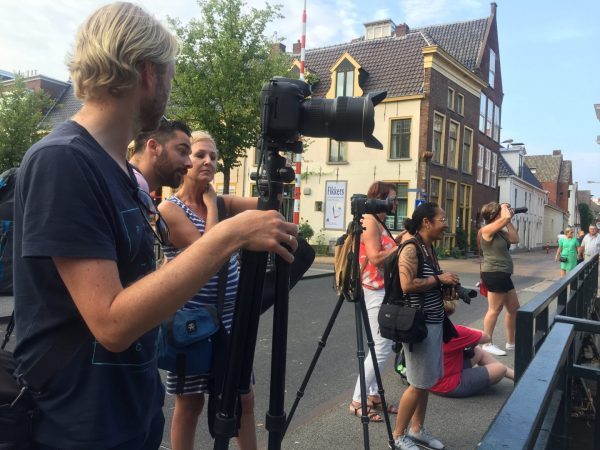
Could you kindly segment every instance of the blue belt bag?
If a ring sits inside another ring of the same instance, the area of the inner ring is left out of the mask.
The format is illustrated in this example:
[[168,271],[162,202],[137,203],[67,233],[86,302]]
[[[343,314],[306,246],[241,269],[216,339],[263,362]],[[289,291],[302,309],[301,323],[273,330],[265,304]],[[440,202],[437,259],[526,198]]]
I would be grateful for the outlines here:
[[193,309],[180,310],[168,320],[162,323],[159,330],[158,343],[158,364],[159,368],[170,371],[180,376],[210,373],[211,368],[213,351],[213,336],[220,330],[220,322],[215,308],[211,306],[206,306]]

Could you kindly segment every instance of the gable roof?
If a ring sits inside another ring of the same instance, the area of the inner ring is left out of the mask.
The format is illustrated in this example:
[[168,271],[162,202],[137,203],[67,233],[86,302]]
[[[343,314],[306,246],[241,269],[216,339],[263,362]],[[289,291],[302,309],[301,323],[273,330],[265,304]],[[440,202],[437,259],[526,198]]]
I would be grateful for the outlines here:
[[61,96],[48,112],[41,122],[41,129],[50,130],[54,128],[57,125],[72,117],[76,113],[78,112],[82,105],[82,101],[75,96],[73,86],[70,82],[69,85],[65,90]]
[[413,31],[423,31],[436,43],[468,69],[474,71],[477,67],[477,62],[478,56],[481,46],[484,41],[488,19],[478,19],[467,21],[440,25],[428,26]]
[[527,164],[523,163],[523,177],[522,175],[523,180],[534,186],[540,188],[538,189],[543,189],[543,187],[539,181],[536,177],[531,171]]
[[557,182],[559,178],[560,174],[562,160],[562,156],[544,155],[526,155],[524,160],[528,167],[532,169],[535,168],[535,177],[541,182]]
[[506,161],[503,156],[502,154],[499,155],[498,164],[498,177],[504,177],[515,176],[517,175]]
[[324,97],[332,85],[330,70],[342,55],[347,51],[369,75],[361,86],[364,92],[387,91],[389,97],[416,95],[423,93],[423,47],[436,45],[448,53],[469,70],[476,73],[478,56],[481,48],[485,45],[486,31],[489,19],[478,19],[469,21],[424,27],[411,30],[404,36],[393,36],[366,40],[362,38],[347,43],[321,48],[307,50],[305,64],[308,71],[317,74],[320,80],[313,88],[313,94],[318,97]]

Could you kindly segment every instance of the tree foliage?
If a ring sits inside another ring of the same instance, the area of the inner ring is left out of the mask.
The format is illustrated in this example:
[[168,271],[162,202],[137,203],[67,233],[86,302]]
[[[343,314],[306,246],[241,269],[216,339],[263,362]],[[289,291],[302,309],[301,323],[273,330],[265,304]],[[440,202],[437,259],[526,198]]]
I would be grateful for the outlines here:
[[48,95],[41,91],[35,92],[27,88],[22,76],[16,76],[14,82],[0,91],[0,173],[8,169],[19,165],[26,150],[41,137],[39,133],[39,125],[45,109],[51,105],[51,101]]
[[285,54],[272,52],[273,41],[265,36],[266,25],[280,17],[280,6],[266,5],[265,9],[247,8],[243,0],[200,0],[201,18],[182,25],[176,20],[170,19],[171,24],[182,43],[182,51],[178,59],[169,110],[169,114],[187,122],[194,128],[207,130],[213,136],[219,150],[220,168],[224,174],[224,192],[228,193],[230,170],[239,165],[239,158],[246,156],[246,150],[256,144],[260,123],[258,99],[262,85],[274,75],[285,75],[290,68],[290,60]]
[[581,228],[585,231],[587,230],[590,224],[595,224],[595,217],[589,205],[584,203],[578,204],[580,218],[580,222]]

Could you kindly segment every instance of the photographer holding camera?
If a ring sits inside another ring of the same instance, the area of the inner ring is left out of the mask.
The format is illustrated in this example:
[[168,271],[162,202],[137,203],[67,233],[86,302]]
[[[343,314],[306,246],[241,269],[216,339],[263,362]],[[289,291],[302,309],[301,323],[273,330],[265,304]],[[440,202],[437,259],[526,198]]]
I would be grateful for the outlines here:
[[[513,270],[513,262],[509,251],[511,244],[519,243],[519,237],[517,231],[511,223],[515,210],[511,209],[509,204],[503,203],[491,202],[484,205],[481,209],[481,215],[486,223],[479,231],[478,240],[483,259],[481,278],[488,290],[488,310],[484,318],[484,332],[493,338],[493,332],[499,315],[503,308],[506,308],[505,324],[506,328],[506,350],[514,350],[516,319],[516,313],[520,306],[511,277]],[[495,345],[491,342],[483,345],[483,349],[495,356],[503,356],[507,353]]]
[[[407,377],[410,385],[404,392],[400,400],[396,425],[393,433],[396,447],[401,450],[418,450],[415,442],[433,449],[443,449],[444,445],[423,427],[427,405],[428,391],[443,375],[443,361],[442,348],[444,313],[442,287],[455,285],[460,282],[458,275],[448,272],[442,272],[433,249],[433,242],[442,239],[447,228],[446,213],[434,203],[425,203],[415,209],[411,218],[406,219],[404,225],[406,230],[415,237],[419,245],[406,245],[399,255],[398,269],[400,274],[400,282],[403,292],[408,295],[410,306],[419,308],[422,300],[426,318],[427,336],[423,341],[413,344],[402,343],[406,359]],[[419,258],[417,251],[424,255],[422,273],[419,275]]]
[[[385,225],[386,212],[375,214],[367,214],[363,216],[364,231],[361,237],[359,260],[361,271],[361,278],[365,302],[374,343],[380,373],[392,351],[393,341],[383,338],[379,332],[378,316],[385,292],[383,274],[383,264],[388,255],[395,251],[397,247],[397,240],[401,239],[402,234],[395,239]],[[372,422],[382,422],[382,418],[376,411],[381,411],[382,404],[379,394],[372,359],[367,352],[364,365],[366,385],[368,389],[368,403],[366,413]],[[367,193],[367,198],[372,199],[394,201],[393,213],[396,206],[396,192],[392,184],[378,181],[372,184]],[[356,383],[355,389],[350,407],[350,413],[358,417],[362,416],[360,378]],[[388,413],[397,414],[397,408],[393,405],[388,403]]]

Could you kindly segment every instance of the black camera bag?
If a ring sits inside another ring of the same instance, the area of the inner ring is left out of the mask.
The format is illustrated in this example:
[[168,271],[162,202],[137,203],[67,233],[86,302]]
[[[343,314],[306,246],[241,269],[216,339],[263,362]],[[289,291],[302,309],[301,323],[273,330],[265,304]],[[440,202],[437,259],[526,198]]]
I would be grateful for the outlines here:
[[58,330],[52,338],[53,342],[47,353],[41,358],[22,376],[17,377],[17,365],[12,352],[4,350],[14,329],[14,312],[13,312],[0,349],[0,450],[25,450],[33,448],[32,435],[34,419],[37,413],[37,408],[31,391],[39,392],[60,368],[64,367],[75,354],[88,341],[89,331],[82,320],[76,320]]
[[385,295],[378,316],[379,330],[382,337],[398,342],[413,344],[423,341],[427,336],[428,332],[425,321],[425,314],[423,310],[423,303],[424,293],[420,297],[420,308],[409,307],[408,298],[401,288],[398,267],[398,262],[401,251],[408,245],[414,245],[417,249],[418,262],[417,277],[422,276],[424,264],[424,255],[417,239],[413,238],[403,243],[398,250],[387,257],[384,264],[384,275]]

